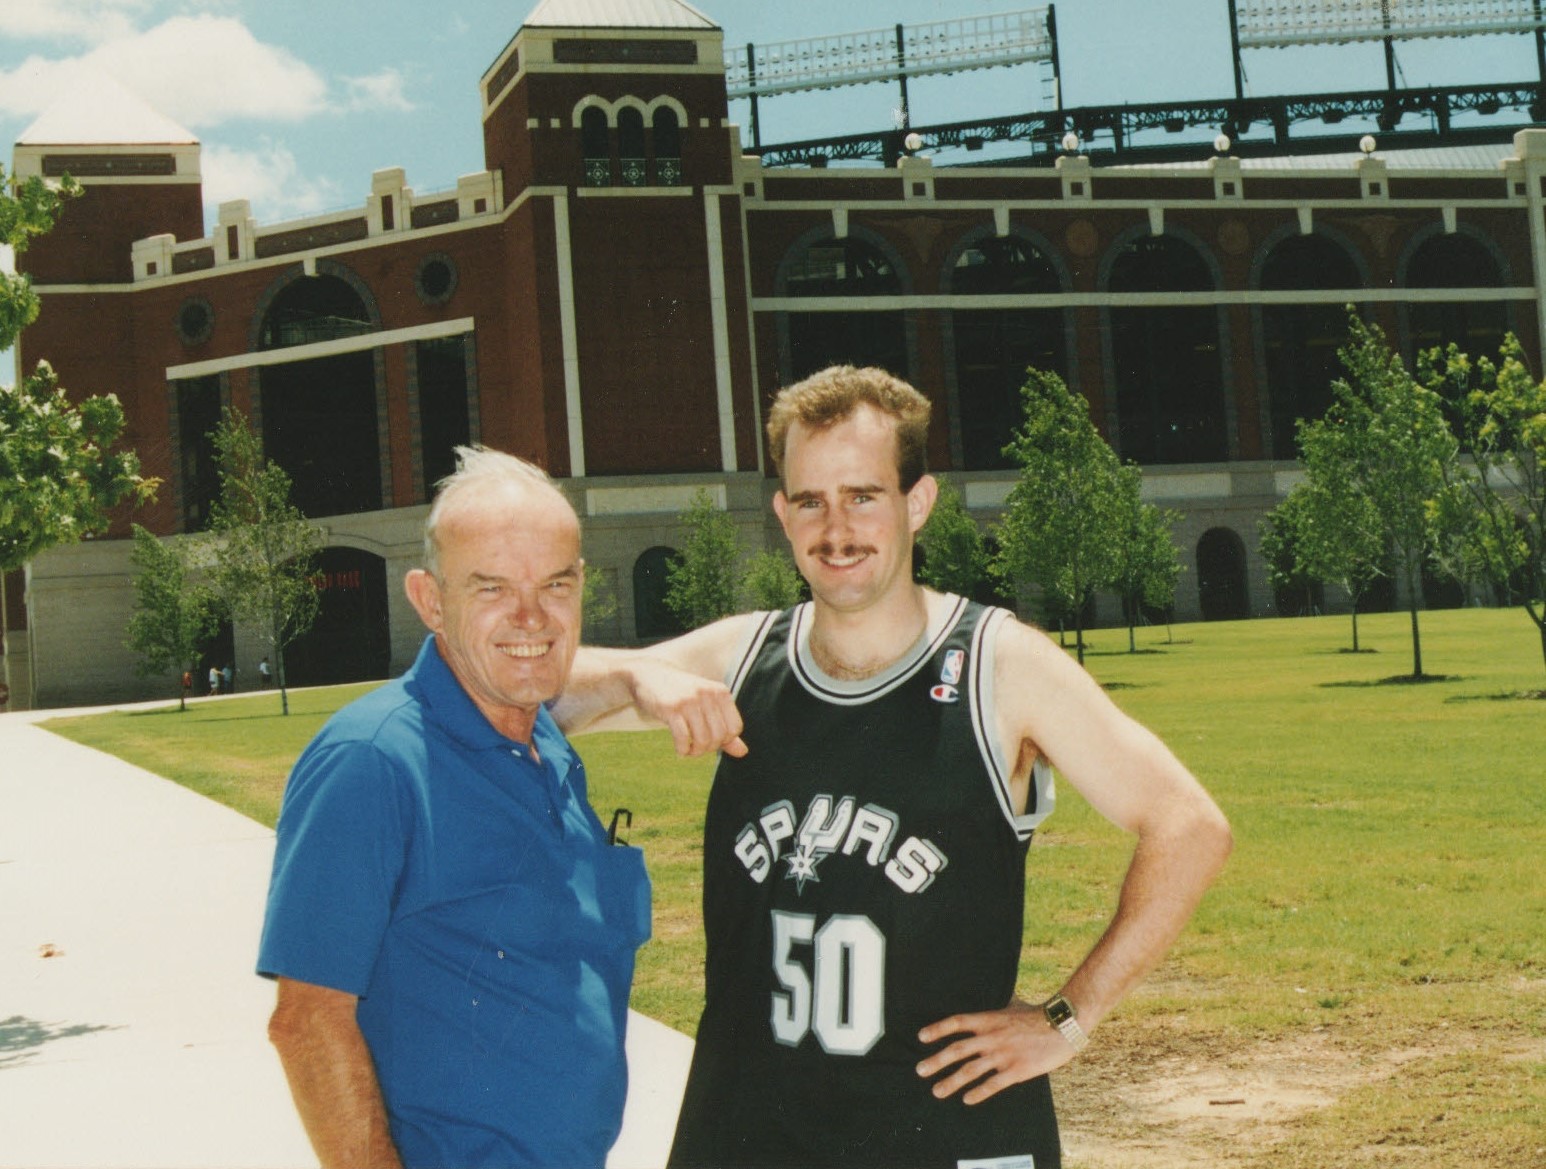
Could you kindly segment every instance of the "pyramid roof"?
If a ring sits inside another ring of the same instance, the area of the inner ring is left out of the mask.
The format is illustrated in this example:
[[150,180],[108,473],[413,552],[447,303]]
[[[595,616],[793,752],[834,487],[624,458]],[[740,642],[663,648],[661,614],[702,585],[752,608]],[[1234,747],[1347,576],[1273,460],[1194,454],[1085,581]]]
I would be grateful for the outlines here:
[[719,28],[713,21],[684,0],[541,0],[525,21],[525,27],[713,30]]
[[17,146],[42,145],[175,145],[198,144],[197,137],[179,124],[156,111],[143,99],[106,73],[95,73],[81,78],[21,133],[17,140]]

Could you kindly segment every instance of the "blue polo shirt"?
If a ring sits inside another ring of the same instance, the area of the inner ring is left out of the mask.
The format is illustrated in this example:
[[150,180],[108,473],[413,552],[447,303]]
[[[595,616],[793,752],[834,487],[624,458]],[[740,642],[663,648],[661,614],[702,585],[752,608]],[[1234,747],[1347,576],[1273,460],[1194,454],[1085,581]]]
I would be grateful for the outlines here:
[[650,888],[638,849],[610,846],[588,799],[583,766],[545,708],[538,715],[531,749],[496,732],[451,673],[430,637],[407,674],[338,711],[298,759],[285,790],[258,970],[359,995],[358,1021],[373,1056],[400,1155],[408,1166],[601,1166],[620,1129],[627,1084],[624,1036],[635,949],[650,936]]

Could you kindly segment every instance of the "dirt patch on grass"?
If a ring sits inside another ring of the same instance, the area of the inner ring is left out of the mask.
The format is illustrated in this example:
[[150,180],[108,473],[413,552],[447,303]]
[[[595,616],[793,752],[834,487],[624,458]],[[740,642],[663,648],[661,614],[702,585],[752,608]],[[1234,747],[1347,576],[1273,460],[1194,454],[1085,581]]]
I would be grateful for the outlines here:
[[[1171,1038],[1159,1024],[1139,1025],[1114,1036],[1103,1030],[1100,1044],[1056,1076],[1066,1161],[1074,1169],[1229,1169],[1272,1164],[1277,1150],[1293,1147],[1295,1126],[1358,1090],[1387,1082],[1415,1063],[1458,1054],[1476,1041],[1475,1035],[1445,1034],[1419,1045],[1364,1052],[1336,1042],[1325,1032],[1255,1044],[1227,1045],[1181,1031]],[[1539,1041],[1510,1054],[1521,1060],[1540,1060],[1546,1044]]]

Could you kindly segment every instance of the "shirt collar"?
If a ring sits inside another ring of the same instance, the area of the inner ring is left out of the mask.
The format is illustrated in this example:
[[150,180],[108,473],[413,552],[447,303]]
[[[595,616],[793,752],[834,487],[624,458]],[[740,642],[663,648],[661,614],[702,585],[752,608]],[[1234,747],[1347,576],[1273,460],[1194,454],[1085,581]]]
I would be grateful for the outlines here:
[[[434,635],[428,634],[409,673],[409,681],[423,702],[428,717],[459,742],[471,749],[509,749],[516,746],[524,753],[530,748],[496,730],[469,696],[440,653]],[[533,740],[541,751],[545,751],[546,741],[538,742],[537,730],[546,731],[552,719],[545,706],[539,712],[533,732]]]

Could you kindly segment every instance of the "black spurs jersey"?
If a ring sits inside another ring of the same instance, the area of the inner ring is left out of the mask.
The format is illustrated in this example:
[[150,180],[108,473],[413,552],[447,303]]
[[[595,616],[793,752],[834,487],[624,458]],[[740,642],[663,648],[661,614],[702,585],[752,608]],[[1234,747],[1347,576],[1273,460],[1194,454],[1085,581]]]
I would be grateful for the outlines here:
[[835,681],[816,667],[808,651],[811,606],[763,616],[730,681],[745,723],[746,758],[722,757],[709,799],[704,839],[704,913],[707,938],[706,1001],[672,1155],[673,1166],[853,1166],[1052,1169],[1060,1164],[1059,1142],[1047,1078],[1015,1086],[978,1105],[935,1099],[914,1066],[931,1051],[916,1040],[920,1028],[954,1013],[1003,1008],[1014,994],[1022,934],[1026,850],[1034,826],[1052,810],[1051,776],[1039,763],[1027,813],[1017,817],[1010,802],[1010,769],[995,732],[992,687],[994,637],[1007,613],[948,596],[948,611],[893,668],[859,682]]

